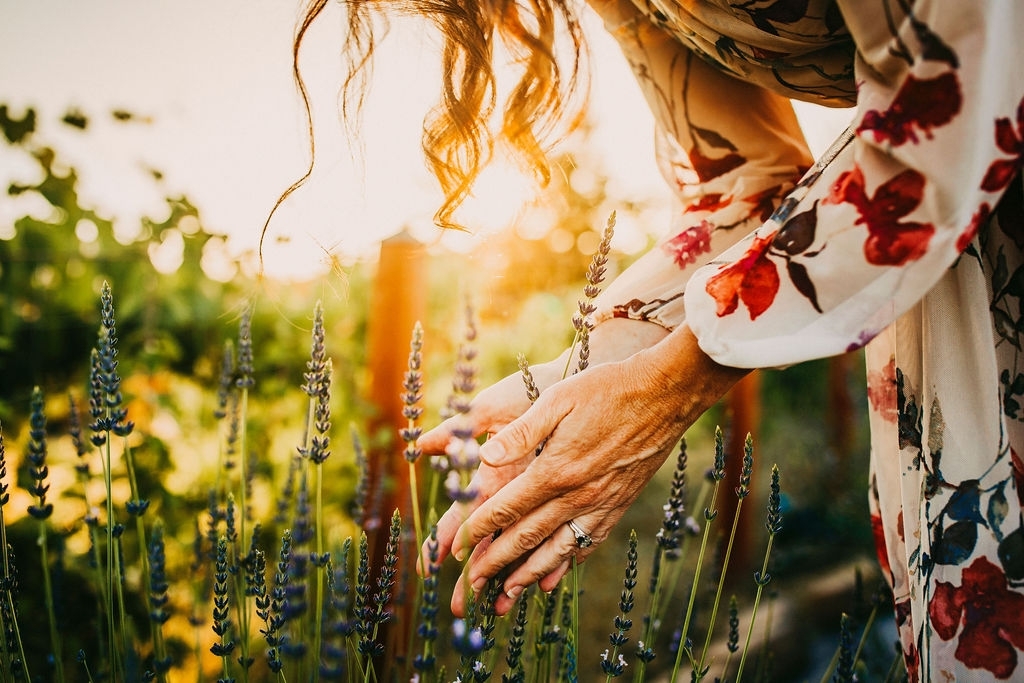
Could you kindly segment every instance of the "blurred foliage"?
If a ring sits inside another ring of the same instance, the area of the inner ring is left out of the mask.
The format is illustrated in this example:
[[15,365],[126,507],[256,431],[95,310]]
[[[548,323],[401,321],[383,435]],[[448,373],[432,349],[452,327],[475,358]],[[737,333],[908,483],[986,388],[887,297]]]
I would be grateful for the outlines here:
[[[203,271],[204,258],[209,250],[222,250],[225,237],[204,226],[198,209],[186,196],[167,196],[165,216],[144,217],[128,239],[115,228],[116,217],[102,214],[79,190],[79,172],[41,139],[38,114],[31,107],[15,117],[7,105],[0,105],[0,127],[6,147],[3,154],[18,155],[37,170],[24,173],[40,179],[10,182],[6,194],[31,209],[0,232],[0,373],[0,418],[23,413],[32,385],[62,391],[71,386],[85,387],[89,350],[96,340],[96,304],[102,281],[111,282],[118,296],[120,344],[133,372],[168,371],[214,384],[223,339],[229,337],[242,309],[255,303],[252,331],[260,352],[261,371],[268,380],[267,395],[277,395],[281,383],[302,375],[302,359],[293,352],[307,329],[317,285],[281,287],[237,275],[226,282],[214,280]],[[357,343],[365,327],[365,308],[344,311],[344,332],[336,337],[354,342],[340,352],[356,366],[362,361],[362,350]],[[181,240],[181,263],[171,272],[160,272],[150,256],[165,243]],[[345,287],[353,298],[361,299],[368,275],[358,268],[346,277]],[[90,121],[82,112],[70,111],[60,123],[87,136]],[[133,121],[132,115],[119,111],[111,115],[117,122]],[[152,180],[159,188],[161,173],[152,170]],[[342,376],[351,379],[354,371],[342,367]]]

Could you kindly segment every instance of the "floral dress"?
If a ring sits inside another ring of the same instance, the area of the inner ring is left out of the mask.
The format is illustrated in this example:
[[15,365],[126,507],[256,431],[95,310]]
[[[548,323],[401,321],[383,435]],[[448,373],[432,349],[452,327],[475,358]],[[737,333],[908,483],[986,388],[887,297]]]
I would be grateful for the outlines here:
[[[1024,203],[1024,3],[1014,0],[742,0],[613,0],[618,11],[601,11],[634,71],[658,122],[656,145],[663,173],[682,202],[670,235],[612,283],[601,298],[599,319],[614,316],[653,321],[671,329],[685,320],[707,353],[723,365],[773,368],[865,347],[872,443],[870,496],[880,562],[893,587],[899,632],[910,681],[1024,680]],[[789,98],[856,108],[851,126],[817,163],[810,159]]]

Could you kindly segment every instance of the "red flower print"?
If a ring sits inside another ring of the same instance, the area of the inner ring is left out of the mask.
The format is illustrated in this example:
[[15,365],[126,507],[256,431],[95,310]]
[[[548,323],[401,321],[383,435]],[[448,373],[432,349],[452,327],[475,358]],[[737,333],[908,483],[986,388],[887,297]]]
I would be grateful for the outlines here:
[[776,266],[767,258],[766,254],[775,236],[775,232],[763,237],[755,236],[753,244],[739,260],[725,267],[709,278],[706,284],[706,292],[717,301],[717,316],[722,317],[736,311],[740,300],[748,308],[751,321],[755,319],[771,305],[779,289],[780,281]]
[[729,205],[732,200],[731,195],[724,198],[722,193],[709,193],[704,195],[696,202],[685,207],[682,213],[688,213],[702,211],[714,211]]
[[887,578],[891,577],[891,572],[884,532],[884,524],[879,514],[872,514],[870,519],[876,552],[880,567],[885,577]]
[[1005,189],[1013,178],[1024,164],[1024,99],[1017,108],[1017,124],[1015,129],[1009,118],[1001,118],[996,120],[995,131],[995,139],[997,147],[1006,154],[1011,155],[1012,159],[1001,159],[992,162],[982,182],[981,189],[991,192],[998,192]]
[[970,668],[985,669],[998,678],[1005,679],[1015,672],[1017,665],[1017,649],[1024,649],[1024,631],[1021,627],[1021,615],[1024,611],[1024,594],[1008,590],[1006,577],[1001,569],[984,557],[980,557],[962,571],[962,584],[958,587],[946,582],[937,582],[928,610],[934,630],[944,641],[959,636],[955,657]]
[[891,358],[888,364],[879,370],[869,372],[867,378],[867,397],[872,410],[888,423],[896,424],[898,416],[897,385],[895,359]]
[[711,237],[714,227],[710,221],[705,220],[687,229],[662,245],[662,249],[671,256],[676,265],[681,268],[696,261],[698,255],[711,252]]
[[971,221],[965,230],[958,238],[956,246],[958,252],[962,252],[970,243],[980,228],[980,226],[988,220],[991,211],[988,203],[982,203],[978,210],[972,217]]
[[928,138],[932,138],[932,129],[949,123],[961,109],[962,97],[959,84],[953,72],[947,72],[933,79],[921,80],[909,74],[886,112],[868,110],[857,129],[857,133],[872,132],[877,142],[888,142],[897,147],[909,141],[918,143],[916,127]]
[[835,182],[825,203],[850,202],[856,207],[860,214],[857,224],[866,224],[869,234],[864,246],[865,256],[868,262],[877,265],[902,265],[923,255],[935,230],[931,224],[899,221],[919,205],[922,197],[925,179],[920,173],[912,169],[908,169],[890,179],[877,188],[873,197],[868,197],[861,169],[856,165],[853,170],[844,172]]

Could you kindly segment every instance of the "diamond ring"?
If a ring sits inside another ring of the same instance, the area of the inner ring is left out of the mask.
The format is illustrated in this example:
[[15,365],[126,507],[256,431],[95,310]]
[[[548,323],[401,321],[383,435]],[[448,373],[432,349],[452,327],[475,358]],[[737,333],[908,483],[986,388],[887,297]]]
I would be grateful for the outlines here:
[[570,519],[567,523],[570,529],[574,533],[576,546],[581,549],[591,546],[593,544],[593,540],[590,535],[579,526],[574,520]]

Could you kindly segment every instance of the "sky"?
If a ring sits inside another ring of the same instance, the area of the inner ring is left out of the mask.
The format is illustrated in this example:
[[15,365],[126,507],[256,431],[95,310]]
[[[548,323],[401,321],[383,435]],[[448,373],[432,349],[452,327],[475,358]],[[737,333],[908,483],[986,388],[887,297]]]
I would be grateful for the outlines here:
[[[206,229],[230,235],[230,257],[253,249],[275,198],[306,170],[309,148],[300,100],[291,78],[291,43],[302,5],[296,0],[32,0],[0,0],[0,100],[18,113],[25,106],[35,107],[43,120],[38,136],[66,155],[67,162],[82,169],[82,193],[129,231],[140,215],[163,216],[162,197],[185,193],[199,208]],[[378,58],[361,133],[362,153],[354,155],[338,116],[338,91],[343,75],[338,54],[344,35],[343,6],[332,2],[307,38],[300,61],[313,101],[318,164],[309,183],[286,202],[271,224],[272,265],[278,275],[308,274],[311,263],[325,264],[327,251],[343,259],[373,255],[380,240],[406,228],[423,241],[436,242],[441,234],[431,221],[441,196],[420,155],[422,114],[434,103],[437,78],[436,40],[417,19],[397,21]],[[609,174],[611,201],[646,200],[654,211],[640,217],[619,211],[618,247],[628,250],[644,242],[645,233],[663,229],[659,212],[667,211],[666,190],[653,161],[651,117],[620,53],[595,20],[587,20],[588,34],[594,55],[591,100],[595,131],[586,144]],[[528,182],[500,168],[484,177],[460,217],[474,225],[474,234],[444,237],[447,247],[466,250],[515,218],[532,196]],[[822,150],[849,118],[850,113],[805,106],[798,109],[813,149]],[[85,136],[56,123],[70,106],[80,109],[93,123]],[[0,195],[0,231],[26,208]],[[0,183],[30,170],[9,156],[0,158]],[[126,124],[113,122],[108,112],[124,109],[140,117]],[[164,173],[163,185],[155,188],[146,171],[152,167]]]

